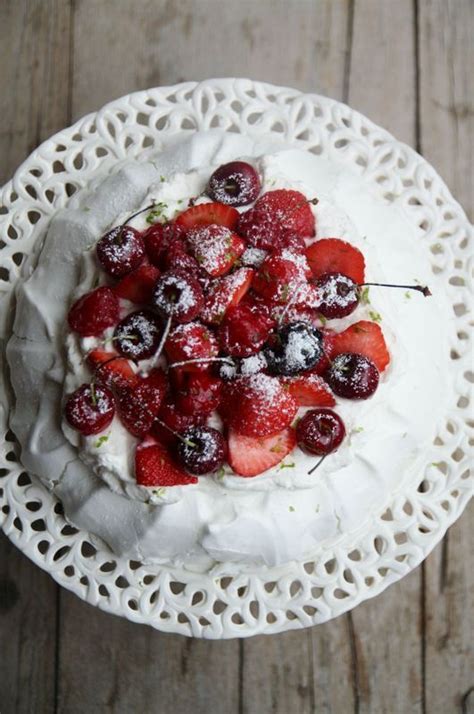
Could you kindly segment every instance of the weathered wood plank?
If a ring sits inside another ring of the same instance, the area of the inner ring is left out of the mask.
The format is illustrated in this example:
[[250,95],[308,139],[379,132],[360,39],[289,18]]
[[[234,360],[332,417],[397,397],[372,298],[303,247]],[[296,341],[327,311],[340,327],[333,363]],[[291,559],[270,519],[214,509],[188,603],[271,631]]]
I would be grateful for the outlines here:
[[[419,22],[420,108],[420,140],[422,152],[440,173],[470,216],[474,216],[473,138],[474,134],[474,77],[472,71],[474,63],[474,4],[468,0],[450,1],[438,0],[427,0],[420,4]],[[474,606],[474,575],[472,565],[472,545],[474,538],[472,503],[467,514],[448,531],[447,536],[425,563],[425,687],[426,711],[472,711],[474,707],[474,657],[472,617]]]
[[138,712],[142,714],[178,714],[192,712],[199,714],[237,714],[239,693],[238,682],[238,642],[197,640],[159,633],[147,627],[137,625],[120,618],[115,618],[87,605],[69,593],[63,593],[61,608],[61,629],[58,712],[65,714],[101,713],[127,714]]
[[[2,160],[0,171],[0,182],[7,180],[19,164],[38,143],[68,123],[68,82],[70,39],[69,27],[70,19],[69,3],[58,0],[39,1],[9,0],[0,4],[0,95],[3,99],[0,138],[0,153]],[[1,535],[0,542],[0,710],[7,713],[53,712],[55,693],[56,625],[56,608],[58,589],[50,577],[34,565]]]
[[341,96],[345,54],[345,36],[348,1],[301,0],[289,6],[286,0],[246,0],[236,3],[207,0],[198,3],[193,0],[143,0],[139,3],[128,0],[81,0],[77,4],[75,40],[75,59],[73,117],[98,108],[106,101],[135,90],[187,80],[223,76],[246,76],[279,84]]
[[[422,677],[420,632],[421,612],[421,574],[418,570],[379,597],[360,606],[350,615],[354,664],[353,680],[356,693],[357,710],[362,712],[392,713],[422,712]],[[416,69],[414,23],[414,4],[409,0],[397,2],[378,2],[374,0],[355,0],[348,98],[349,104],[393,132],[396,137],[414,145],[416,141]]]
[[440,173],[458,200],[473,220],[474,214],[474,158],[473,154],[474,116],[474,45],[473,41],[474,25],[474,3],[470,0],[424,0],[419,7],[419,45],[421,146],[423,154]]

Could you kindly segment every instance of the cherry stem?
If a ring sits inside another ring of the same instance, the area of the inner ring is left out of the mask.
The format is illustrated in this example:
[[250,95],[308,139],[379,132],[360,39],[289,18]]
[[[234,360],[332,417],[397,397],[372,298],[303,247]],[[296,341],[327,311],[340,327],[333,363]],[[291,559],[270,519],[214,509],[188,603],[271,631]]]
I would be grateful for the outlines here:
[[322,456],[315,465],[308,471],[308,475],[310,475],[316,471],[320,465],[321,465],[324,460],[329,454],[326,454]]
[[167,338],[170,331],[172,321],[172,317],[169,316],[164,328],[163,334],[162,334],[160,342],[153,356],[150,366],[151,370],[155,367],[158,360],[162,352]]
[[197,444],[190,440],[185,438],[177,432],[171,428],[164,422],[155,416],[155,421],[161,425],[164,428],[171,433],[178,439],[185,444],[192,448],[196,448]]
[[126,220],[121,226],[122,229],[132,220],[139,215],[145,212],[152,210],[156,207],[157,203],[152,203],[152,204],[136,212],[127,218]]
[[198,199],[205,196],[206,195],[206,191],[203,191],[203,192],[194,197],[191,197],[188,202],[188,208],[193,207]]
[[413,285],[407,285],[389,284],[381,283],[368,282],[360,284],[359,283],[359,287],[371,286],[375,286],[392,288],[396,288],[408,290],[412,290],[420,292],[426,297],[433,295],[428,287],[429,286]]
[[205,362],[219,362],[228,364],[233,366],[233,362],[229,358],[221,357],[211,357],[207,358],[197,358],[178,362],[172,363],[168,365],[168,369],[184,366],[190,364],[200,363]]

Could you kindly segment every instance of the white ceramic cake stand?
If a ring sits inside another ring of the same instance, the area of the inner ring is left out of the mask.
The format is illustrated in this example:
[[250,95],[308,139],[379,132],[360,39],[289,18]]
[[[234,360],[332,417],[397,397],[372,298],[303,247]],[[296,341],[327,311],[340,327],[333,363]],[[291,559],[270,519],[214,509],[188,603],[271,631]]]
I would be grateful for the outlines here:
[[343,104],[322,97],[243,79],[218,79],[138,92],[115,101],[52,137],[31,154],[2,191],[0,214],[0,290],[4,293],[1,325],[3,339],[8,337],[11,319],[10,296],[20,273],[21,262],[44,232],[53,213],[66,205],[70,195],[98,175],[129,159],[144,160],[160,148],[162,136],[215,128],[256,136],[271,135],[345,166],[379,194],[381,202],[397,204],[414,226],[434,272],[443,279],[456,326],[451,346],[451,367],[457,378],[452,404],[436,443],[439,454],[437,465],[429,464],[417,483],[396,494],[357,534],[338,538],[313,562],[293,562],[278,568],[234,573],[224,562],[205,575],[174,567],[146,565],[117,557],[109,549],[92,547],[89,535],[66,524],[60,504],[36,478],[24,472],[13,435],[8,432],[9,390],[0,406],[0,427],[3,435],[0,459],[0,525],[14,544],[58,582],[88,602],[110,612],[165,631],[206,638],[243,637],[300,628],[327,621],[375,595],[416,567],[440,540],[449,526],[460,516],[473,490],[468,464],[470,456],[468,413],[472,400],[472,385],[468,279],[469,259],[472,254],[472,230],[462,210],[432,167],[411,149],[361,115]]

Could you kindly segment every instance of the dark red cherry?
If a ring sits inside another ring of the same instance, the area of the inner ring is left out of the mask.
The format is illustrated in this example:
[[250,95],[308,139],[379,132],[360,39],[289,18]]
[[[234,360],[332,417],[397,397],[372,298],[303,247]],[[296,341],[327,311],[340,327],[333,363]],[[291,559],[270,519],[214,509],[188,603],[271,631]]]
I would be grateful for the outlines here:
[[333,359],[331,365],[325,374],[325,379],[333,390],[336,395],[350,399],[366,399],[372,395],[377,389],[379,381],[379,371],[373,362],[368,358],[362,355],[354,353],[341,353]]
[[153,296],[152,301],[157,310],[165,316],[172,319],[177,323],[184,323],[192,321],[201,311],[204,306],[204,298],[203,291],[199,282],[193,275],[180,270],[166,272],[158,279]]
[[68,397],[65,406],[65,415],[66,419],[71,426],[85,436],[99,433],[108,427],[112,420],[115,412],[114,399],[112,392],[105,386],[97,384],[83,384]]
[[195,426],[188,429],[182,433],[182,438],[177,445],[177,454],[179,459],[185,468],[190,472],[197,475],[201,475],[215,471],[221,467],[226,457],[227,449],[226,441],[220,432],[213,428],[204,426]]
[[106,273],[116,278],[124,276],[140,265],[145,255],[145,244],[139,232],[130,226],[117,226],[105,234],[98,242],[96,248],[97,257],[101,266]]
[[163,326],[161,320],[153,312],[146,310],[140,311],[132,312],[117,325],[114,335],[114,344],[118,352],[124,356],[136,360],[147,359],[153,356],[160,342],[161,337],[163,333]]
[[296,431],[297,441],[299,446],[310,453],[323,456],[328,454],[336,450],[344,439],[345,433],[345,427],[343,421],[332,409],[323,408],[309,410],[298,423]]
[[318,305],[318,312],[328,319],[342,318],[352,313],[356,308],[359,302],[360,294],[360,286],[349,277],[340,273],[326,273],[317,279],[315,283],[320,294],[320,301]]
[[206,190],[207,195],[214,201],[231,206],[241,206],[249,204],[256,200],[261,190],[261,185],[259,177],[256,171],[250,164],[242,161],[233,161],[219,167],[212,175],[209,180]]

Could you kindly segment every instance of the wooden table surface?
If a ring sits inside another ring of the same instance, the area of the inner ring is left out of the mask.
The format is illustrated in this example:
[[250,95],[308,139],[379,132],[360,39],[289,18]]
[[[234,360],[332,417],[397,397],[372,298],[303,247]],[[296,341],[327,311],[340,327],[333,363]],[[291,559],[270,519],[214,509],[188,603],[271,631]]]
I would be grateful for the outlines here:
[[[326,94],[349,103],[422,153],[431,162],[472,217],[473,182],[472,157],[474,77],[473,0],[86,0],[0,0],[0,146],[2,182],[10,177],[16,166],[45,138],[110,100],[138,89],[215,76],[245,76]],[[313,629],[241,641],[209,642],[162,634],[93,609],[58,585],[0,536],[0,714],[87,713],[234,714],[384,712],[388,714],[474,712],[472,505],[422,566],[374,600],[333,621]]]

